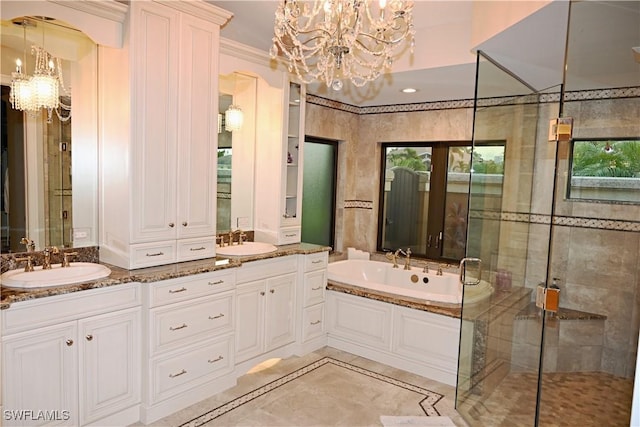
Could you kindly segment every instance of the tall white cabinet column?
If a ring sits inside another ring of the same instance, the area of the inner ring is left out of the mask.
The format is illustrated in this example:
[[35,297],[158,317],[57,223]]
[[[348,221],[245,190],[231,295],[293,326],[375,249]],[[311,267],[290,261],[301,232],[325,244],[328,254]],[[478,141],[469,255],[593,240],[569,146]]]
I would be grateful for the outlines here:
[[101,163],[100,256],[102,261],[132,269],[215,256],[218,81],[219,29],[232,15],[203,1],[163,1],[141,0],[131,2],[129,24],[124,49],[99,48],[99,71],[100,111],[104,119],[100,127]]
[[303,155],[304,142],[305,86],[294,82],[287,77],[283,92],[283,109],[281,139],[273,141],[265,147],[256,146],[256,183],[255,236],[256,240],[269,242],[277,245],[297,243],[301,242]]

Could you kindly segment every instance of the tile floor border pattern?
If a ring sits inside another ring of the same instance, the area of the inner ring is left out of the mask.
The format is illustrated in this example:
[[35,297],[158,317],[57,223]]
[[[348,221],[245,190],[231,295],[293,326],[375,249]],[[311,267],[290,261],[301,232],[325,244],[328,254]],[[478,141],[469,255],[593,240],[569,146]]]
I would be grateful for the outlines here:
[[412,384],[399,380],[329,357],[325,357],[269,383],[215,408],[187,422],[180,425],[179,427],[199,427],[271,391],[327,364],[332,364],[408,390],[425,396],[419,403],[424,412],[428,416],[441,416],[435,407],[436,403],[442,399],[445,395],[440,394]]

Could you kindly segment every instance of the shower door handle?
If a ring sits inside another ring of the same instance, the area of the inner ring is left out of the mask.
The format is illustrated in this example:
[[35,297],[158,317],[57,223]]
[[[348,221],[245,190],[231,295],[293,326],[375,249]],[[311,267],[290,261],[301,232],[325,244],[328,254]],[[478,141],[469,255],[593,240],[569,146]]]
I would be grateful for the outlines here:
[[443,234],[441,230],[436,238],[435,248],[437,249],[440,248],[440,244],[442,241]]
[[427,247],[430,248],[431,248],[432,242],[432,236],[433,235],[429,234],[427,240]]
[[[482,268],[482,260],[479,258],[464,258],[460,261],[459,274],[459,278],[460,282],[464,285],[470,285],[474,286],[480,284],[481,280]],[[478,277],[475,281],[466,282],[466,271],[465,264],[468,262],[478,262]]]

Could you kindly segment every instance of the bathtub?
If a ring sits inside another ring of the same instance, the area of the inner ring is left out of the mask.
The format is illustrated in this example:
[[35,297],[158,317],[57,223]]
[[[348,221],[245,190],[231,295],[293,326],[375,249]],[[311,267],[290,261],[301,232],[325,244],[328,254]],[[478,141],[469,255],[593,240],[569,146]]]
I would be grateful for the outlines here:
[[[425,274],[421,268],[413,267],[409,270],[404,270],[402,264],[397,268],[393,268],[391,263],[358,259],[349,259],[328,264],[328,280],[336,282],[400,296],[415,298],[436,302],[458,304],[462,303],[462,287],[458,274],[444,272],[441,276],[436,275],[435,270]],[[483,280],[478,286],[467,286],[465,290],[465,303],[474,303],[489,296],[492,291],[491,285]]]

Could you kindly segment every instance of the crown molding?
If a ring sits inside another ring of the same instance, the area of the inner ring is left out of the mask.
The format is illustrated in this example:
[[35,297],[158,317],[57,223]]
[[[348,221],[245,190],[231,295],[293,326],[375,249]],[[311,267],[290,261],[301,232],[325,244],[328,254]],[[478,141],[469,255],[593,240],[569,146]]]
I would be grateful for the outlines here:
[[225,24],[234,14],[219,7],[201,0],[153,0],[158,3],[163,4],[177,10],[206,20],[221,26]]

